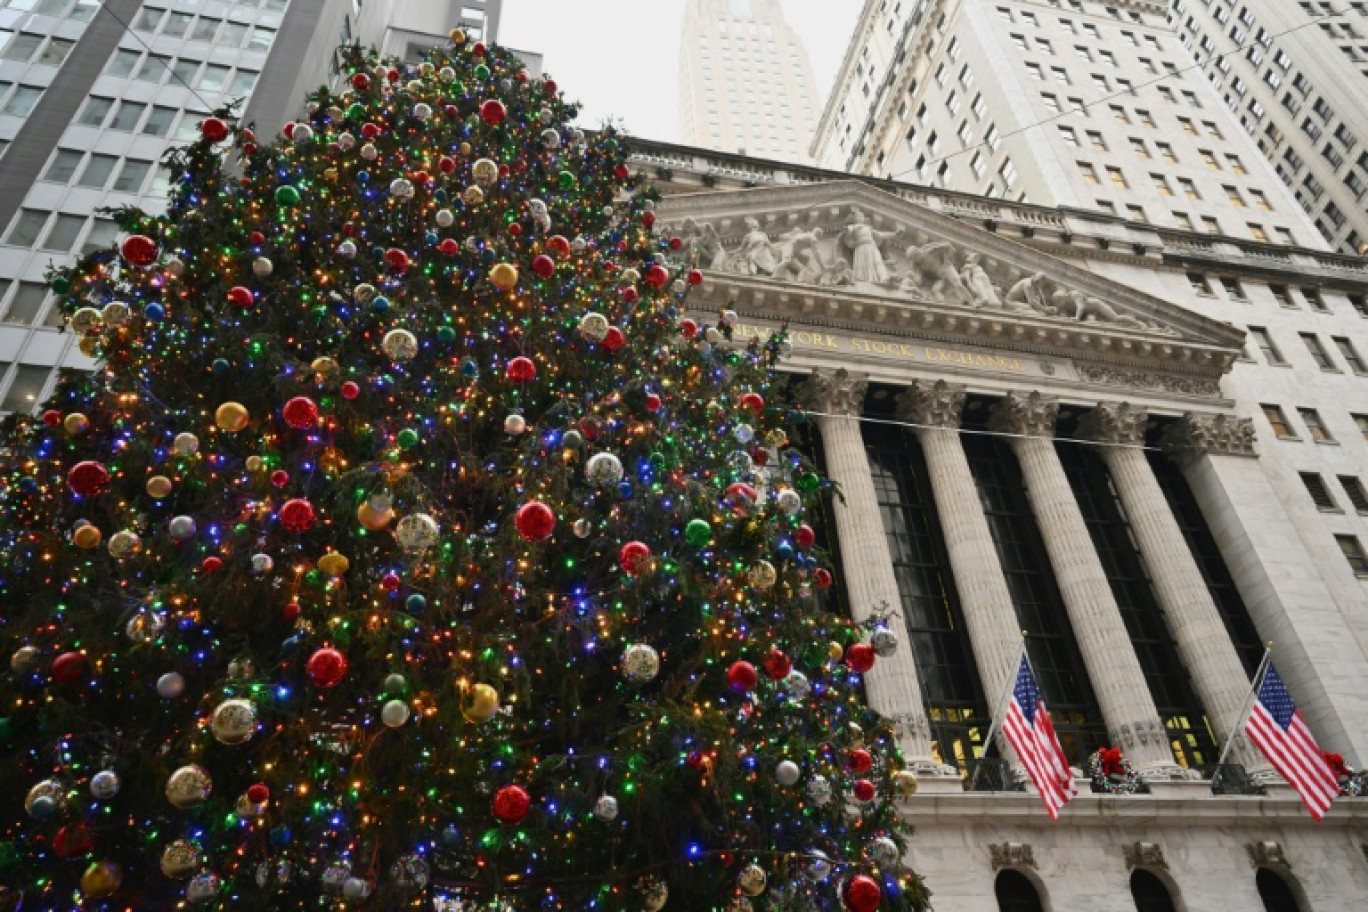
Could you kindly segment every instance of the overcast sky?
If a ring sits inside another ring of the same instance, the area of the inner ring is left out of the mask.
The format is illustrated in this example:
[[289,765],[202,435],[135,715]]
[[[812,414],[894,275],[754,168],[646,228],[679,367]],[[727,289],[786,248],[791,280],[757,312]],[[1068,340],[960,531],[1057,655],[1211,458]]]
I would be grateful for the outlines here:
[[[568,99],[578,100],[584,109],[579,122],[594,127],[610,117],[637,136],[671,141],[678,140],[676,78],[679,43],[685,0],[505,0],[500,28],[500,43],[522,50],[543,53],[546,72],[556,79]],[[863,4],[862,0],[781,0],[788,23],[797,30],[813,62],[819,98],[824,102]]]

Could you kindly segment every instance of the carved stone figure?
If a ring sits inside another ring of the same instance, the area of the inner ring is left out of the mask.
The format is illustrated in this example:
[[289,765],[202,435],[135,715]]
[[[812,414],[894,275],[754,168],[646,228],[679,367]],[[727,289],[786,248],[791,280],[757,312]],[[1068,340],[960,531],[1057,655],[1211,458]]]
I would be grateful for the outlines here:
[[948,242],[938,241],[923,246],[906,248],[906,256],[912,267],[912,272],[903,280],[902,289],[910,291],[919,290],[935,301],[960,305],[970,305],[972,297],[954,263],[954,249]]
[[971,252],[966,259],[965,264],[960,273],[961,281],[969,293],[971,305],[978,307],[1003,307],[997,286],[992,281],[985,269],[980,264],[980,254]]
[[901,227],[891,232],[874,229],[869,223],[868,217],[859,209],[853,211],[853,222],[844,229],[839,237],[839,247],[850,251],[853,276],[858,281],[880,284],[888,282],[890,275],[880,248],[883,243],[901,237],[904,231]]
[[696,263],[705,268],[715,271],[722,269],[728,256],[715,227],[711,222],[705,222],[700,226],[691,219],[686,219],[684,224],[685,236],[690,239],[692,252]]
[[825,286],[848,286],[854,284],[854,274],[851,265],[844,257],[836,256],[833,263],[826,267],[817,284]]
[[1053,305],[1049,302],[1046,287],[1050,280],[1042,273],[1035,273],[1016,282],[1007,293],[1006,300],[1007,309],[1019,312],[1036,312],[1040,314],[1052,316],[1058,314]]
[[1060,315],[1082,322],[1105,322],[1140,329],[1150,329],[1148,324],[1132,315],[1119,313],[1109,305],[1095,297],[1089,296],[1080,291],[1059,289],[1051,297],[1051,303]]
[[819,245],[822,237],[822,231],[819,227],[808,230],[796,229],[783,236],[787,246],[787,254],[783,256],[773,271],[773,277],[808,284],[817,284],[827,269],[822,259]]
[[741,248],[738,255],[742,272],[753,275],[773,275],[778,264],[778,251],[755,217],[749,217],[744,220],[747,230],[742,240]]

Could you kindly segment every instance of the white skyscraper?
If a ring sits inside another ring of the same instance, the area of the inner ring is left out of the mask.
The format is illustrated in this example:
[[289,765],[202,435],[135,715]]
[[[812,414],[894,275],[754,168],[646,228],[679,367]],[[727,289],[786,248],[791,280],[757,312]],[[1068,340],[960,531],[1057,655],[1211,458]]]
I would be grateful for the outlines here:
[[796,162],[811,161],[806,150],[820,110],[808,53],[797,35],[784,19],[779,0],[689,0],[683,24],[679,63],[679,102],[681,142],[710,148]]

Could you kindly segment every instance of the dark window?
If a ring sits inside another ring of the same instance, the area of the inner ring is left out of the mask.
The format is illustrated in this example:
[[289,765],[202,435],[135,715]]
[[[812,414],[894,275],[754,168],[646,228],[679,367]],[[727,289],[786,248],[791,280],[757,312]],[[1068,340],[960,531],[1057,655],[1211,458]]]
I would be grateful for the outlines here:
[[1368,576],[1368,559],[1360,543],[1356,537],[1351,535],[1335,535],[1336,540],[1342,552],[1354,573],[1359,577]]
[[1297,411],[1307,428],[1310,436],[1318,443],[1333,443],[1333,438],[1326,427],[1317,410],[1310,408],[1303,408],[1299,407]]
[[1340,482],[1355,510],[1361,513],[1368,513],[1368,494],[1365,490],[1359,478],[1355,476],[1338,476]]
[[966,434],[961,437],[1020,624],[1025,632],[1030,658],[1066,754],[1072,764],[1081,766],[1089,754],[1109,741],[1062,597],[1057,589],[1043,541],[1026,498],[1024,484],[1013,452],[1002,440],[980,434]]
[[1141,869],[1137,869],[1132,872],[1130,880],[1130,888],[1137,912],[1176,912],[1174,902],[1165,884],[1154,873]]
[[931,722],[932,736],[940,761],[967,770],[967,761],[983,754],[983,739],[991,722],[982,696],[949,563],[922,453],[915,438],[896,427],[866,422],[861,427],[901,599],[900,608],[916,660]]
[[1259,868],[1256,875],[1256,883],[1265,912],[1300,912],[1301,907],[1291,887],[1282,876],[1268,868]]
[[1182,767],[1195,768],[1216,760],[1216,749],[1202,709],[1192,691],[1187,670],[1181,661],[1109,473],[1094,447],[1062,440],[1056,444],[1059,455],[1117,603],[1156,706],[1167,729],[1173,754]]
[[1307,333],[1301,333],[1300,335],[1313,360],[1321,371],[1330,372],[1338,372],[1337,368],[1327,352],[1315,334]]
[[995,880],[995,896],[997,900],[999,912],[1043,912],[1044,908],[1034,884],[1024,875],[1016,871],[1008,869],[999,872]]
[[1307,472],[1298,473],[1304,485],[1313,502],[1320,510],[1330,512],[1340,512],[1323,479],[1319,473]]
[[1202,574],[1204,581],[1247,672],[1252,677],[1264,653],[1264,644],[1252,621],[1199,504],[1179,466],[1164,453],[1150,451],[1147,455],[1174,517]]

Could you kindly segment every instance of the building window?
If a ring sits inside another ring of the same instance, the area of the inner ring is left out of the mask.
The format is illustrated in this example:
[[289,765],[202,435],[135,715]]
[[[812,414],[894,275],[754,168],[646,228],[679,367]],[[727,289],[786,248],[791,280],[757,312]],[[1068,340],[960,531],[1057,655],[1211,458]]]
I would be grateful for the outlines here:
[[29,247],[33,246],[47,221],[49,213],[45,211],[26,208],[21,208],[4,239],[5,244],[22,247]]
[[66,183],[74,176],[76,169],[83,157],[83,153],[71,150],[58,149],[40,180],[62,183]]
[[1151,155],[1143,139],[1134,137],[1130,137],[1129,142],[1134,153],[1138,156],[1145,159],[1150,159]]
[[1155,189],[1163,196],[1172,196],[1173,193],[1167,179],[1163,174],[1155,173],[1151,173],[1150,176]]
[[1209,216],[1201,216],[1204,231],[1209,234],[1221,235],[1221,226],[1216,218]]
[[1362,513],[1368,513],[1368,494],[1359,478],[1355,476],[1346,476],[1340,475],[1338,479],[1355,511]]
[[1350,339],[1346,337],[1330,337],[1346,362],[1355,374],[1368,374],[1368,366],[1361,357]]
[[1107,166],[1106,171],[1111,184],[1118,189],[1129,189],[1130,186],[1120,168]]
[[1156,142],[1155,145],[1159,153],[1161,158],[1170,163],[1178,164],[1178,160],[1171,145],[1164,142]]
[[1207,278],[1204,274],[1195,272],[1187,272],[1187,278],[1193,291],[1201,295],[1212,296],[1213,292]]
[[20,365],[0,407],[0,411],[31,413],[38,402],[51,370],[48,366]]
[[1297,308],[1295,302],[1292,298],[1289,290],[1286,286],[1274,284],[1268,287],[1274,299],[1281,307],[1288,308]]
[[1143,207],[1139,205],[1128,204],[1126,206],[1128,217],[1136,222],[1145,223],[1150,222]]
[[1366,441],[1368,441],[1368,415],[1360,414],[1350,414],[1355,423],[1357,428]]
[[1368,560],[1361,545],[1356,537],[1351,535],[1336,535],[1335,538],[1342,552],[1352,571],[1359,577],[1368,577]]
[[1267,421],[1276,436],[1281,439],[1293,440],[1299,439],[1291,428],[1281,407],[1276,405],[1262,404],[1261,408]]
[[[33,282],[15,282],[17,287],[3,318],[4,323],[24,325],[32,324],[48,295],[48,289],[45,284]],[[0,368],[0,378],[4,371]]]
[[1306,427],[1311,438],[1318,443],[1324,444],[1333,443],[1334,439],[1329,432],[1317,410],[1313,408],[1298,407],[1297,411]]
[[1229,185],[1223,187],[1230,203],[1233,207],[1242,208],[1247,206],[1238,188]]
[[1286,361],[1276,346],[1267,329],[1262,327],[1249,326],[1247,330],[1263,354],[1266,362],[1271,365],[1286,365]]
[[1309,287],[1304,287],[1300,290],[1312,309],[1321,312],[1329,312],[1329,308],[1320,292],[1317,288]]
[[1307,333],[1301,333],[1300,335],[1311,356],[1313,361],[1322,372],[1338,372],[1338,369],[1315,334]]
[[1075,130],[1071,127],[1059,126],[1058,129],[1061,137],[1067,145],[1077,148],[1079,144]]
[[1247,296],[1238,278],[1223,276],[1220,281],[1228,297],[1234,300],[1241,301],[1248,301]]
[[1348,294],[1346,297],[1351,305],[1361,317],[1368,317],[1368,296],[1361,294]]
[[1200,200],[1201,196],[1192,180],[1187,178],[1178,178],[1178,184],[1184,196],[1190,200]]

